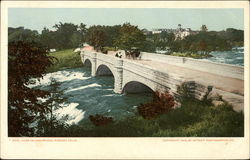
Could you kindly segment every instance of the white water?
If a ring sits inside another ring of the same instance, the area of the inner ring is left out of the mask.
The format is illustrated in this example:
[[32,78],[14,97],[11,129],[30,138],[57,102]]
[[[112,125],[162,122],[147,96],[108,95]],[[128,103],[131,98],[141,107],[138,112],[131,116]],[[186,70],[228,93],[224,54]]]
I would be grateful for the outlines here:
[[78,122],[80,122],[84,117],[85,112],[76,108],[79,104],[77,103],[71,103],[69,104],[62,104],[62,108],[60,108],[54,112],[56,113],[54,114],[58,114],[58,118],[62,118],[64,116],[68,116],[68,118],[66,122],[66,123],[71,125],[72,124],[78,124]]
[[[66,97],[67,99],[65,103],[59,104],[63,107],[53,112],[58,115],[59,119],[67,115],[68,117],[67,124],[76,124],[80,125],[88,123],[89,119],[88,120],[89,115],[101,114],[107,116],[111,116],[117,120],[122,119],[127,116],[132,115],[135,113],[137,105],[148,101],[151,99],[151,95],[146,95],[142,94],[136,95],[129,95],[117,94],[113,92],[114,82],[113,77],[102,76],[100,77],[91,77],[89,69],[84,68],[80,68],[76,69],[70,69],[47,74],[41,79],[32,79],[35,83],[27,87],[33,88],[33,87],[45,90],[49,90],[53,78],[59,83],[59,89],[62,93],[61,97]],[[38,99],[42,102],[46,102],[46,99]]]
[[90,87],[100,87],[102,86],[95,83],[93,84],[92,84],[80,87],[72,89],[67,90],[63,93],[68,93],[69,92],[82,90]]
[[226,51],[222,52],[218,51],[214,51],[214,52],[209,53],[214,56],[203,60],[206,60],[216,62],[230,64],[241,66],[244,66],[244,53],[241,51]]
[[31,84],[27,86],[31,88],[34,87],[44,85],[49,85],[51,84],[51,80],[52,78],[54,79],[58,82],[64,82],[73,80],[77,79],[81,80],[85,80],[89,78],[90,77],[84,77],[84,73],[78,72],[74,72],[74,73],[67,71],[58,71],[56,72],[50,73],[43,75],[43,78],[35,79],[31,79],[31,81],[34,81],[34,84]]

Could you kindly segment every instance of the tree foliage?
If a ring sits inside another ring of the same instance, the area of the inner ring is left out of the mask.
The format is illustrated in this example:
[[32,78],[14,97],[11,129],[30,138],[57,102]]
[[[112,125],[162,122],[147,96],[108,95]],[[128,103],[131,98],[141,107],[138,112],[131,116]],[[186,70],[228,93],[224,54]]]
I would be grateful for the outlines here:
[[143,33],[138,27],[139,26],[134,26],[129,23],[124,23],[120,29],[120,36],[118,40],[117,39],[116,44],[120,49],[123,49],[127,50],[133,48],[131,47],[143,48],[144,44],[146,40],[146,36]]
[[93,26],[89,28],[87,34],[87,43],[88,43],[93,46],[94,46],[95,49],[100,49],[106,45],[107,43],[107,34],[102,26]]
[[206,25],[202,25],[198,34],[192,34],[182,39],[176,39],[173,32],[162,31],[160,34],[153,34],[150,32],[144,35],[143,30],[141,30],[136,26],[129,23],[125,23],[122,25],[107,26],[101,25],[87,27],[85,24],[76,25],[71,23],[63,23],[54,24],[54,31],[44,28],[40,34],[36,31],[22,28],[24,27],[14,28],[9,27],[9,42],[16,41],[35,42],[39,42],[49,49],[54,48],[58,50],[74,48],[79,47],[80,44],[86,42],[98,49],[105,47],[109,47],[129,50],[132,47],[136,47],[143,51],[153,52],[157,49],[163,50],[168,47],[175,52],[189,52],[196,53],[200,51],[205,53],[217,50],[221,51],[228,50],[235,46],[243,46],[244,36],[244,31],[231,28],[228,28],[224,31],[208,31]]
[[237,46],[235,47],[242,46],[244,45],[244,32],[243,30],[239,30],[232,28],[227,28],[226,31],[222,31],[218,32],[218,35],[228,41],[232,46]]
[[90,115],[89,118],[92,123],[96,126],[101,126],[106,125],[113,122],[113,118],[111,117],[106,117],[102,115],[97,114],[95,115]]
[[[77,27],[78,29],[78,26],[71,23],[62,23],[60,22],[59,24],[55,24],[53,27],[56,29],[55,33],[56,39],[58,46],[56,46],[60,49],[72,48],[74,44],[72,44],[71,39],[73,34],[78,32]],[[80,41],[77,42],[80,43]],[[76,47],[75,45],[74,47]]]
[[29,43],[34,42],[38,43],[40,39],[39,38],[39,33],[37,31],[28,29],[24,29],[24,27],[20,27],[16,28],[9,27],[8,30],[8,41],[11,42],[16,42],[21,41]]
[[54,58],[48,56],[45,49],[41,47],[34,43],[14,42],[10,42],[8,48],[8,132],[9,136],[31,136],[34,132],[34,128],[32,128],[32,124],[36,123],[36,120],[39,119],[44,118],[48,106],[43,105],[39,99],[40,98],[46,98],[49,94],[49,92],[36,89],[32,89],[26,86],[32,83],[31,78],[37,77],[41,77],[45,72],[46,68],[52,64],[52,59]]
[[138,113],[144,117],[142,118],[149,119],[153,119],[159,116],[160,115],[164,114],[171,111],[175,105],[175,102],[174,97],[167,92],[164,93],[156,92],[153,98],[153,101],[150,102],[145,104],[140,104],[142,105],[138,106]]
[[85,24],[81,23],[79,26],[71,23],[62,23],[60,22],[59,24],[55,24],[53,27],[55,28],[55,31],[52,31],[46,28],[43,29],[41,34],[40,36],[40,40],[43,45],[50,49],[53,48],[57,49],[58,50],[73,48],[75,48],[85,41],[87,29]]
[[59,90],[59,85],[61,84],[54,79],[55,78],[50,78],[51,83],[49,84],[50,88],[49,91],[48,89],[49,95],[46,101],[43,102],[43,105],[46,106],[46,109],[43,116],[37,120],[37,127],[36,125],[37,130],[35,133],[36,137],[37,136],[47,137],[57,135],[61,135],[69,125],[65,122],[68,120],[68,115],[59,115],[59,113],[56,113],[57,110],[63,107],[62,105],[64,101],[65,103],[66,98],[62,96],[63,92]]
[[198,34],[192,35],[187,36],[186,38],[181,40],[177,40],[172,43],[171,48],[174,52],[187,52],[196,53],[200,51],[204,53],[207,53],[213,51],[222,51],[231,50],[231,46],[232,47],[228,41],[219,36],[218,35],[218,34],[211,32],[199,32]]
[[58,45],[57,44],[56,36],[55,32],[51,31],[45,27],[42,31],[41,35],[40,36],[40,42],[48,49],[57,48]]

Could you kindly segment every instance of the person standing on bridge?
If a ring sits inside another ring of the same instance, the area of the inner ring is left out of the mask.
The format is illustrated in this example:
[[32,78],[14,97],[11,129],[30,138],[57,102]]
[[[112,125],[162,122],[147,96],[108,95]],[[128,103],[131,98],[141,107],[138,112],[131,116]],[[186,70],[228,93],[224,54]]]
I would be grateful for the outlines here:
[[122,58],[122,56],[121,52],[117,52],[115,56],[119,58]]

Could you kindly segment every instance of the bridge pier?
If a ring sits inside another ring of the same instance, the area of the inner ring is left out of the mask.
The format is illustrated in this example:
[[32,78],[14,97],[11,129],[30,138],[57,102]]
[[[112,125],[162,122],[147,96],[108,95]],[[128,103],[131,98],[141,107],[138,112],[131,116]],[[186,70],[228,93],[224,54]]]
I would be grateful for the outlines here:
[[114,91],[116,93],[122,93],[122,89],[123,75],[123,60],[121,59],[116,58],[114,69],[115,69],[115,74],[117,75],[114,75],[115,80]]
[[91,76],[96,76],[96,68],[97,70],[96,66],[97,64],[96,63],[96,59],[97,53],[93,52],[91,55],[91,64],[92,62],[91,69]]

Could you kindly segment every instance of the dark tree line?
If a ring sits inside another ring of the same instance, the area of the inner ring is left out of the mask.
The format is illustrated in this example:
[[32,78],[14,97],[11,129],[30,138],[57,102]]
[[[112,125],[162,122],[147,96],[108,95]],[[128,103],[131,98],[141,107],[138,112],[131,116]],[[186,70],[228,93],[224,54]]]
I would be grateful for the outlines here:
[[226,29],[226,31],[207,31],[206,25],[201,27],[201,31],[197,32],[196,34],[192,34],[188,36],[183,39],[175,39],[174,35],[170,33],[165,33],[163,32],[160,34],[151,35],[150,39],[152,39],[155,46],[159,48],[163,48],[167,46],[174,52],[183,52],[196,53],[200,52],[204,53],[208,53],[212,51],[227,51],[232,49],[232,47],[236,47],[243,46],[244,36],[244,31],[230,28]]
[[132,48],[133,47],[144,49],[146,48],[146,37],[140,29],[136,26],[132,25],[129,23],[124,23],[123,25],[107,26],[103,26],[97,25],[99,26],[93,26],[89,27],[86,36],[86,42],[93,46],[97,49],[102,49],[100,48],[106,47],[116,49],[123,49],[127,50]]
[[197,53],[208,53],[212,51],[224,51],[231,50],[233,46],[234,47],[239,47],[244,45],[244,31],[231,28],[228,28],[224,31],[208,31],[208,29],[206,25],[202,25],[200,31],[192,31],[191,34],[181,39],[181,38],[176,37],[175,33],[173,32],[162,31],[161,33],[156,34],[148,33],[146,39],[151,43],[148,43],[148,45],[151,49],[155,51],[156,49],[165,50],[166,48],[170,49],[170,51],[174,52]]
[[82,23],[79,25],[75,25],[71,23],[61,23],[61,22],[58,24],[56,24],[52,27],[56,30],[54,31],[50,30],[45,27],[40,34],[36,31],[34,30],[26,29],[23,27],[13,28],[9,27],[8,30],[8,41],[10,42],[14,42],[21,41],[30,43],[31,42],[39,43],[40,44],[48,49],[50,49],[54,48],[58,50],[73,48],[77,48],[79,44],[85,41],[85,36],[87,29],[86,30],[86,25]]
[[187,36],[185,39],[181,40],[177,40],[173,42],[171,46],[170,46],[172,51],[177,52],[187,52],[196,53],[200,51],[206,53],[208,53],[212,51],[222,51],[231,50],[232,47],[230,43],[225,39],[220,36],[216,33],[210,32],[200,32],[200,33],[193,35]]
[[59,50],[79,47],[79,45],[85,42],[95,47],[95,49],[99,50],[105,47],[112,49],[131,49],[131,47],[136,47],[143,51],[154,52],[157,48],[164,50],[167,46],[174,52],[189,52],[196,53],[201,51],[206,53],[217,50],[222,51],[229,50],[233,47],[238,46],[243,46],[244,36],[244,31],[231,28],[229,28],[224,31],[209,31],[204,24],[201,28],[201,31],[196,34],[189,35],[183,39],[176,39],[175,34],[164,31],[159,34],[152,34],[152,32],[148,34],[144,34],[143,30],[139,29],[138,26],[132,25],[129,23],[125,23],[122,25],[107,26],[101,25],[94,25],[87,28],[85,24],[76,25],[71,23],[61,23],[53,25],[54,31],[44,28],[40,34],[36,31],[22,28],[24,27],[14,28],[9,28],[9,42],[16,41],[37,42],[50,49],[53,48]]
[[54,31],[44,28],[40,35],[36,30],[25,29],[24,27],[14,28],[9,27],[8,38],[9,42],[15,42],[19,41],[28,42],[34,42],[39,43],[43,46],[49,49],[56,48],[54,49],[60,50],[65,49],[74,48],[78,47],[85,42],[95,47],[95,49],[100,49],[104,47],[125,49],[129,49],[132,47],[136,47],[140,48],[144,50],[153,51],[154,49],[149,50],[150,42],[146,40],[146,37],[140,29],[136,26],[132,25],[129,23],[124,23],[123,25],[107,26],[95,25],[87,28],[85,24],[81,23],[80,25],[75,25],[71,23],[61,23],[56,24],[52,27],[56,30]]

